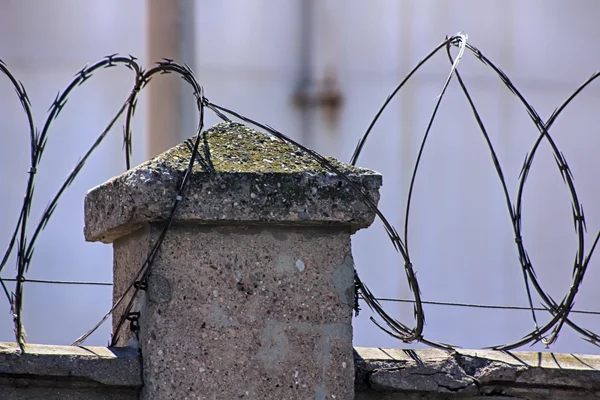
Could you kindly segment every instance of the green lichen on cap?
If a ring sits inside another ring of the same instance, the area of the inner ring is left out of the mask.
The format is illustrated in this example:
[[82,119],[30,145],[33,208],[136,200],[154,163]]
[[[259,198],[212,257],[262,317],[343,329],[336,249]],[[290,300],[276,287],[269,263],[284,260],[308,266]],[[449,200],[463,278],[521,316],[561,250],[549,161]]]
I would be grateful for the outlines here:
[[[252,129],[242,124],[233,122],[224,122],[215,125],[206,132],[206,139],[210,153],[210,160],[214,169],[218,172],[232,172],[291,173],[300,172],[331,173],[304,151],[273,136]],[[161,165],[170,169],[183,170],[187,168],[191,155],[195,138],[180,144],[152,159],[149,163],[156,165]],[[365,173],[365,169],[357,168],[328,157],[327,160],[343,173]],[[192,169],[197,172],[202,172],[203,168],[197,161]],[[200,142],[199,155],[204,157],[204,143]]]

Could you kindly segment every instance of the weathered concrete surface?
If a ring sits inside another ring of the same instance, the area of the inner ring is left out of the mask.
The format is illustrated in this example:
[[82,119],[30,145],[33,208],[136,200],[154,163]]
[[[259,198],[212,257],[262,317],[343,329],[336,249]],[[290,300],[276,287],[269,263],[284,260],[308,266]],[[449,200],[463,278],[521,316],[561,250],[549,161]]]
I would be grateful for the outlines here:
[[573,399],[600,399],[600,356],[596,356],[527,352],[503,352],[483,350],[460,350],[453,352],[432,349],[424,350],[400,350],[369,348],[356,348],[356,400],[432,399],[525,399],[529,400],[554,399],[562,400]]
[[[220,123],[207,131],[207,140],[214,172],[208,173],[196,162],[187,191],[176,216],[177,220],[200,223],[272,223],[350,226],[352,231],[369,226],[376,215],[368,210],[361,197],[352,190],[349,184],[325,169],[306,154],[272,137],[235,123]],[[85,240],[109,243],[138,229],[148,221],[164,220],[169,214],[175,200],[176,188],[188,166],[191,150],[189,143],[183,143],[92,190],[85,197]],[[329,159],[335,166],[348,175],[351,181],[370,195],[377,204],[380,188],[382,181],[381,175],[367,169],[357,168]],[[201,154],[206,154],[202,146]]]
[[[140,342],[144,356],[145,391],[149,398],[176,399],[185,397],[213,399],[255,398],[266,399],[349,399],[353,397],[354,375],[352,347],[353,265],[350,249],[350,234],[341,230],[306,228],[225,227],[204,227],[180,225],[172,228],[153,267],[140,322]],[[130,250],[125,246],[115,246],[117,257],[134,273],[139,264],[129,263],[121,256]],[[153,226],[151,237],[155,240],[161,229]],[[134,249],[141,247],[135,240],[128,243]]]
[[1,342],[0,347],[0,399],[49,399],[53,399],[130,400],[137,399],[142,384],[141,363],[138,350],[130,348],[82,347],[25,344],[25,353],[21,353],[19,346],[15,343]]
[[[354,395],[354,373],[351,320],[354,301],[354,273],[350,239],[352,232],[370,225],[375,216],[347,182],[328,172],[308,156],[278,140],[235,123],[217,124],[207,132],[207,140],[214,171],[208,173],[200,164],[195,165],[187,190],[149,274],[147,288],[135,301],[134,311],[140,311],[139,342],[143,356],[144,386],[142,399],[158,399],[351,399]],[[114,295],[117,299],[131,283],[159,237],[175,199],[176,187],[188,165],[190,149],[185,143],[90,191],[85,199],[86,240],[112,242],[114,247]],[[381,175],[332,161],[341,170],[377,204]],[[119,344],[126,344],[132,334],[126,325],[119,333]],[[113,321],[118,321],[125,311],[122,306],[115,310]]]

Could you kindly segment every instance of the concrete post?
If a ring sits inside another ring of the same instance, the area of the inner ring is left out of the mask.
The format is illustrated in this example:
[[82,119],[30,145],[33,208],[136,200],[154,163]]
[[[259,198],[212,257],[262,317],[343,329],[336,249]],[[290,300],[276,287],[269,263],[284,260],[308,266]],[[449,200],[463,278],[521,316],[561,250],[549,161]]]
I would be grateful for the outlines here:
[[[352,233],[371,224],[374,217],[357,194],[342,180],[326,171],[305,154],[279,140],[236,123],[221,123],[207,131],[210,157],[216,171],[208,174],[196,163],[188,189],[149,275],[145,295],[141,296],[134,311],[140,311],[139,344],[143,360],[144,399],[259,399],[351,399],[354,395],[354,373],[351,320],[354,301],[353,266],[350,238]],[[130,283],[156,241],[174,201],[175,188],[187,166],[191,148],[184,143],[90,191],[85,198],[85,233],[87,241],[102,241],[114,245],[114,296],[119,297]],[[375,201],[379,200],[380,174],[335,162],[356,184],[367,190]],[[131,333],[121,330],[123,344]],[[123,311],[120,307],[112,319],[117,321]]]

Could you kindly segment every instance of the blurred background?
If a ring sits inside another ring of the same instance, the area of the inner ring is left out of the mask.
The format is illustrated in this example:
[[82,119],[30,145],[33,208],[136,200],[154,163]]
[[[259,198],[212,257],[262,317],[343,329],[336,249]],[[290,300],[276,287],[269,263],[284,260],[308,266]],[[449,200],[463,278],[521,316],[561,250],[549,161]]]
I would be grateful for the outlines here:
[[[225,2],[217,0],[130,0],[76,1],[0,0],[0,58],[26,87],[40,128],[58,91],[63,91],[77,71],[109,54],[135,55],[146,68],[165,56],[191,66],[210,100],[274,127],[320,153],[347,161],[383,101],[406,74],[447,36],[461,31],[506,73],[544,119],[600,66],[596,40],[600,35],[600,2],[589,0],[574,2],[551,0],[442,1],[250,0]],[[424,300],[478,304],[527,306],[527,298],[506,205],[487,147],[457,82],[452,80],[433,126],[418,175],[409,222],[409,246]],[[408,185],[422,137],[451,65],[442,50],[409,81],[378,122],[357,164],[379,171],[385,177],[380,208],[400,233],[403,228]],[[112,246],[83,241],[83,198],[87,190],[125,171],[121,128],[117,127],[97,151],[65,195],[38,242],[27,278],[112,282]],[[35,223],[72,168],[127,98],[135,75],[125,67],[102,70],[74,92],[59,118],[53,124],[38,175],[31,221]],[[523,221],[524,240],[543,287],[558,301],[568,292],[576,246],[569,195],[545,141],[538,152],[524,196]],[[538,135],[524,108],[489,69],[467,52],[459,67],[486,125],[505,172],[509,191],[514,200],[522,162]],[[111,306],[111,286],[25,284],[24,321],[30,343],[69,344],[95,324]],[[550,130],[569,163],[586,213],[588,249],[600,226],[599,127],[600,85],[595,84],[580,94]],[[138,164],[193,135],[197,121],[191,89],[174,76],[160,76],[141,95],[133,125],[134,165]],[[528,311],[425,305],[427,338],[474,348],[516,341],[534,328]],[[26,118],[8,79],[0,76],[0,244],[4,252],[14,229],[24,192],[30,156]],[[411,299],[401,259],[388,241],[380,221],[352,237],[356,265],[362,279],[377,297]],[[411,347],[388,336],[370,321],[371,311],[365,306],[354,322],[355,346]],[[599,311],[600,257],[594,257],[574,308]],[[551,351],[596,354],[599,350],[565,327]],[[7,301],[0,301],[0,341],[14,341],[13,326]],[[387,311],[406,324],[413,326],[411,303],[384,302]],[[574,321],[600,334],[600,315],[571,314]],[[106,345],[110,338],[109,320],[85,344]],[[15,277],[14,253],[1,276]],[[548,320],[548,313],[539,313],[540,322]],[[212,115],[207,116],[209,126],[218,120]]]

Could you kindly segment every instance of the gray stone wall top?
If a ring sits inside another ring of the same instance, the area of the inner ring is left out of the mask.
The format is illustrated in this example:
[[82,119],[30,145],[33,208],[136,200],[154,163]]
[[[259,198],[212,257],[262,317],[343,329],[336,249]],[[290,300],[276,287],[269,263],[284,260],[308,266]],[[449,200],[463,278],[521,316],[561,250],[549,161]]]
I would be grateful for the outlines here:
[[422,350],[400,350],[369,348],[356,348],[356,379],[357,399],[444,399],[453,398],[476,399],[570,399],[596,399],[600,397],[600,356],[529,352],[504,352],[488,350],[460,350],[453,352],[432,349]]
[[[239,123],[220,123],[208,130],[200,152],[204,159],[207,150],[214,171],[208,173],[200,162],[196,162],[184,197],[176,215],[176,220],[200,223],[261,223],[346,225],[355,230],[369,226],[375,216],[348,183],[325,169],[310,156],[274,137],[251,129]],[[167,219],[175,199],[176,189],[186,170],[191,156],[192,142],[188,140],[158,156],[91,190],[85,198],[85,236],[88,241],[101,241],[108,243],[137,229],[144,223]],[[382,176],[368,169],[356,168],[332,159],[327,159],[350,178],[353,183],[367,191],[377,204],[379,197],[378,190],[382,183]]]
[[[106,398],[128,398],[125,394],[130,393],[135,395],[142,386],[141,360],[137,349],[129,348],[83,347],[42,345],[24,344],[25,352],[21,353],[18,343],[0,342],[0,393],[7,393],[8,388],[57,388],[83,390],[101,389],[106,394]],[[16,393],[14,398],[26,398],[24,390]],[[22,397],[17,396],[20,392]]]
[[[355,348],[356,370],[356,400],[431,399],[513,400],[570,399],[586,400],[600,398],[600,356],[528,352],[503,352],[483,350],[460,350],[453,352],[432,349],[422,350],[405,350],[373,348]],[[142,386],[141,359],[136,348],[81,347],[26,344],[23,355],[16,343],[0,342],[0,393],[2,399],[42,398],[53,399],[83,398],[96,399],[134,399]]]

